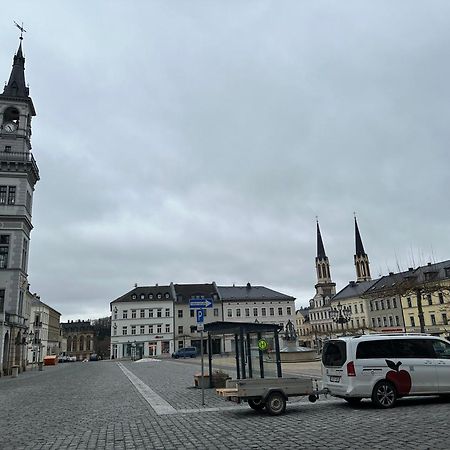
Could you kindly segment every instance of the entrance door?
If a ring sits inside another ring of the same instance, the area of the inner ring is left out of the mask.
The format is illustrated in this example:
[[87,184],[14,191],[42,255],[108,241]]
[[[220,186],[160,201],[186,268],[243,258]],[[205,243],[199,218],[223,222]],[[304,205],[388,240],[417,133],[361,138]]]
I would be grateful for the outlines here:
[[150,342],[149,345],[149,356],[156,356],[157,354],[157,344],[154,342]]

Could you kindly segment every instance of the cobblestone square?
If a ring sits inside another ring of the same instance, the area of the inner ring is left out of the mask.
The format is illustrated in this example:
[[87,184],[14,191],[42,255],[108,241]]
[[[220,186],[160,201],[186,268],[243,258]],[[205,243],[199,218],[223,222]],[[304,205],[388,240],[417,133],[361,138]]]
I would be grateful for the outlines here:
[[[193,376],[199,369],[198,363],[165,360],[149,362],[113,361],[62,364],[39,371],[29,371],[16,378],[0,378],[0,395],[2,406],[0,425],[2,432],[0,447],[4,449],[136,449],[141,448],[168,449],[321,448],[411,448],[450,448],[450,434],[448,430],[448,419],[450,404],[435,398],[405,399],[395,409],[384,411],[376,410],[368,400],[355,409],[339,399],[323,398],[313,405],[303,398],[289,402],[286,414],[279,417],[254,412],[246,404],[238,405],[225,401],[208,388],[205,392],[205,406],[201,407],[201,390],[193,387]],[[159,396],[169,405],[170,413],[157,413],[126,375],[138,379],[147,390]]]

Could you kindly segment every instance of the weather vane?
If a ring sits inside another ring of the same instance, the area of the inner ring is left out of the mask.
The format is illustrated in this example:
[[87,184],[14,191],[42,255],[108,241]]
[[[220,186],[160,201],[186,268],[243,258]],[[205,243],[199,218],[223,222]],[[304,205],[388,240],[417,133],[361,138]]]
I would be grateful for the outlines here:
[[23,28],[23,23],[22,21],[22,25],[20,25],[16,22],[14,21],[15,26],[21,31],[21,34],[19,39],[22,40],[23,40],[23,33],[27,31]]

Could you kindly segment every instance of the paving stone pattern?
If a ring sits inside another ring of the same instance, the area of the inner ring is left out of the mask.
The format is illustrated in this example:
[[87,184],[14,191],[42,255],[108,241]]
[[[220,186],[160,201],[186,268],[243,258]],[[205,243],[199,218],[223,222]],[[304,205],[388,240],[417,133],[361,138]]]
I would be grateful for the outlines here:
[[[352,448],[375,449],[450,449],[450,434],[448,425],[450,405],[435,398],[403,399],[395,409],[384,411],[376,410],[368,401],[355,408],[340,400],[328,399],[311,404],[305,400],[289,404],[286,415],[277,417],[255,412],[246,406],[230,411],[158,415],[143,398],[115,362],[104,361],[84,363],[67,363],[45,368],[43,372],[36,371],[23,373],[17,378],[0,378],[0,449],[261,449],[320,448],[347,449]],[[197,366],[181,361],[134,363],[128,361],[121,363],[177,410],[201,408],[201,390],[193,388],[193,374],[199,371]],[[214,394],[210,389],[205,391],[206,407],[227,407],[232,405]]]

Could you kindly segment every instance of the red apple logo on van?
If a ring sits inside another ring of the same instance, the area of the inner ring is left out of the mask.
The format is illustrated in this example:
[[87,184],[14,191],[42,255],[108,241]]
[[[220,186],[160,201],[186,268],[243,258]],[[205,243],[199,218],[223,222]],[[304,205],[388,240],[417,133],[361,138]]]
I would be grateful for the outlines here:
[[411,389],[412,383],[410,374],[405,370],[398,370],[402,362],[394,363],[393,361],[385,359],[387,366],[393,370],[388,371],[386,375],[386,379],[392,382],[396,387],[399,395],[408,395]]

